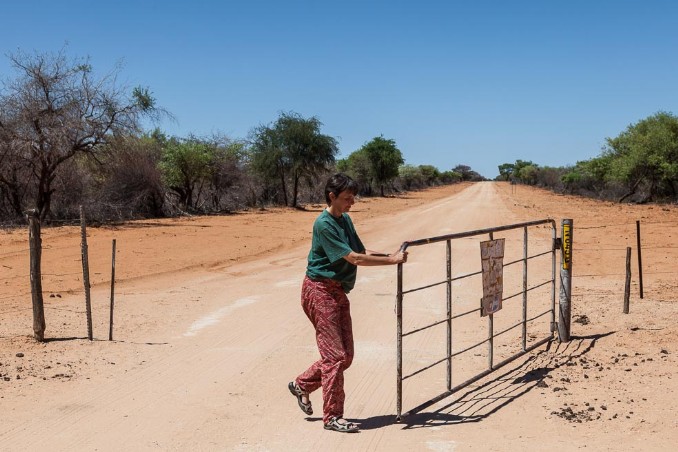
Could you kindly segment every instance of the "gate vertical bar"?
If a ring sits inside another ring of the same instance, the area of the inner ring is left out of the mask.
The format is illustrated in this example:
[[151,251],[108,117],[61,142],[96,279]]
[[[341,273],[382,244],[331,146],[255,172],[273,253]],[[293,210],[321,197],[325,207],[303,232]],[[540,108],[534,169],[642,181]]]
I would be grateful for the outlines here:
[[396,421],[401,421],[402,401],[402,312],[403,290],[403,264],[399,263],[397,266],[397,285],[396,308],[397,330],[397,405],[396,410],[397,412]]
[[446,245],[447,273],[447,388],[450,392],[452,388],[452,357],[451,359],[452,351],[452,284],[451,277],[452,279],[451,258],[451,240],[447,240]]
[[527,283],[528,271],[527,267],[528,263],[528,230],[526,226],[524,230],[523,259],[523,284],[522,291],[523,289],[522,304],[522,346],[524,352],[527,346],[526,344],[527,334]]
[[[493,329],[493,315],[491,312],[488,316],[488,327],[489,331],[488,340],[488,368],[491,370],[493,367],[493,336],[494,338]],[[492,231],[489,234],[489,239],[490,241],[494,240]]]
[[554,222],[552,229],[552,271],[551,298],[551,326],[550,331],[552,335],[556,330],[555,307],[555,299],[556,277],[556,262],[557,250],[556,246],[557,236],[557,229]]
[[563,251],[561,254],[561,268],[560,272],[561,278],[560,290],[558,330],[560,342],[570,342],[571,310],[571,288],[573,236],[573,219],[562,219],[562,241]]

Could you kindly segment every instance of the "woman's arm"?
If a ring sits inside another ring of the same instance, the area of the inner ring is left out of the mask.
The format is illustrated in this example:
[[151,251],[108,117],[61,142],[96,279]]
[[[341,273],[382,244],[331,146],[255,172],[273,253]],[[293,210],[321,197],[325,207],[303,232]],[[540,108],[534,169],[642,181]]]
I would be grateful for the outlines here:
[[369,266],[392,265],[407,262],[407,251],[398,251],[390,255],[366,250],[366,253],[357,253],[352,251],[343,258],[350,263],[357,266]]

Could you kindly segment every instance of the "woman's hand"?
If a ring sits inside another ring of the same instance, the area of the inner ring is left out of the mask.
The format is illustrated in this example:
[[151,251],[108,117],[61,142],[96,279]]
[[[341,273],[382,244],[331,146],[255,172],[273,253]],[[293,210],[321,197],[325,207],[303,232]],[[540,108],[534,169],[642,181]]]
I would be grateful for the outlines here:
[[407,262],[408,251],[404,251],[398,250],[397,252],[390,255],[389,257],[392,259],[394,264],[398,264]]

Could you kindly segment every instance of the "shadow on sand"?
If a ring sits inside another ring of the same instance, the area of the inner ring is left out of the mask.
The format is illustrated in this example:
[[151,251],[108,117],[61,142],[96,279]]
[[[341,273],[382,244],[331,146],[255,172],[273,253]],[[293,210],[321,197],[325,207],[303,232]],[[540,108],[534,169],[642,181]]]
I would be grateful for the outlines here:
[[569,343],[558,343],[550,342],[546,348],[529,357],[524,361],[497,375],[475,387],[468,387],[454,393],[442,394],[444,398],[435,404],[439,407],[431,411],[424,411],[426,404],[421,405],[421,410],[403,415],[401,422],[396,422],[396,415],[383,415],[360,419],[348,419],[360,424],[362,430],[376,429],[395,424],[402,424],[403,429],[437,427],[472,422],[479,422],[507,406],[535,388],[547,387],[545,380],[551,371],[562,366],[570,365],[594,348],[597,340],[615,333],[611,331],[606,333],[587,336],[572,336]]

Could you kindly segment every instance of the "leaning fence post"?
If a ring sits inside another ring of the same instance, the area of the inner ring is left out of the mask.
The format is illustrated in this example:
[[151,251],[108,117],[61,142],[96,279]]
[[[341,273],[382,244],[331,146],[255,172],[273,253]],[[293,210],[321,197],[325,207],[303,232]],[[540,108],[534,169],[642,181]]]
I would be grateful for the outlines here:
[[627,314],[629,313],[630,299],[631,272],[631,247],[627,247],[626,258],[626,274],[625,287],[624,298],[623,313]]
[[83,272],[83,281],[85,292],[86,310],[88,333],[88,339],[93,341],[92,320],[92,315],[90,293],[89,267],[88,260],[88,252],[86,232],[86,224],[83,206],[80,206],[81,241],[81,249]]
[[560,284],[559,310],[558,333],[560,342],[569,342],[570,338],[571,313],[572,257],[573,233],[573,219],[562,219],[562,242],[561,265],[560,275],[561,279]]
[[35,339],[41,342],[44,340],[44,334],[46,327],[44,313],[44,307],[42,294],[41,277],[41,226],[37,210],[33,209],[26,212],[29,225],[30,268],[30,278],[32,298],[33,316],[33,329]]
[[115,268],[116,246],[116,239],[112,239],[112,260],[111,283],[110,310],[109,336],[109,341],[113,341],[113,330],[114,308],[114,300],[115,278]]

